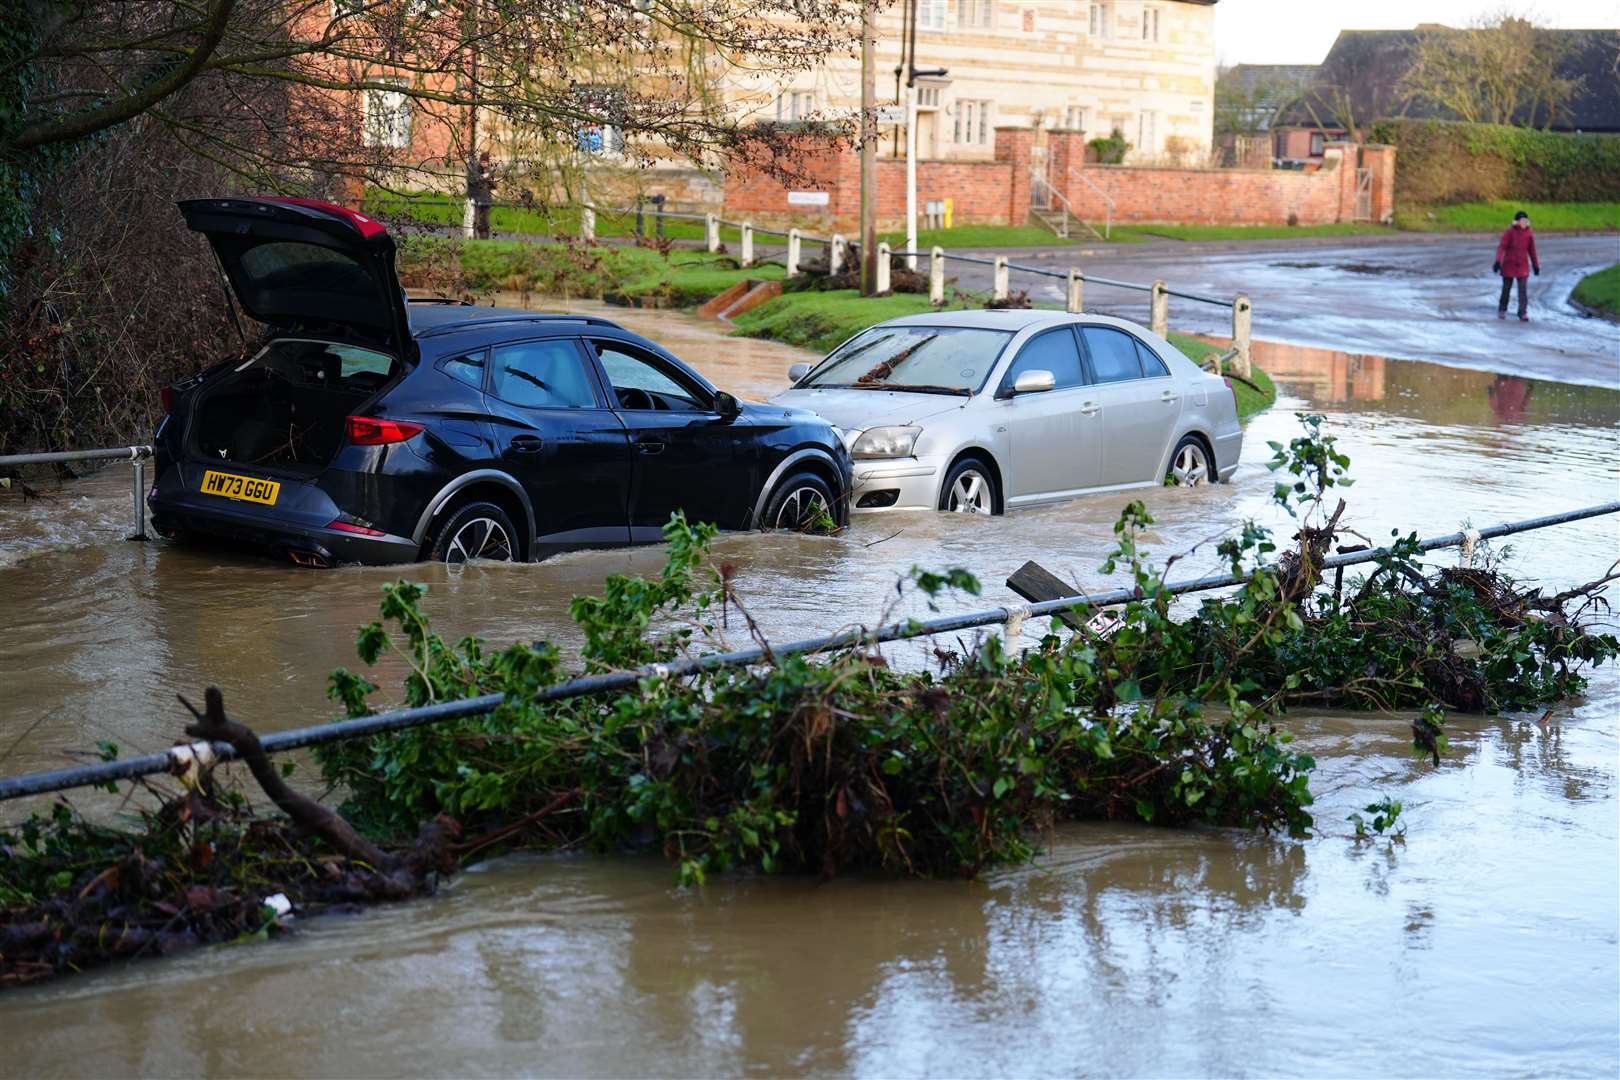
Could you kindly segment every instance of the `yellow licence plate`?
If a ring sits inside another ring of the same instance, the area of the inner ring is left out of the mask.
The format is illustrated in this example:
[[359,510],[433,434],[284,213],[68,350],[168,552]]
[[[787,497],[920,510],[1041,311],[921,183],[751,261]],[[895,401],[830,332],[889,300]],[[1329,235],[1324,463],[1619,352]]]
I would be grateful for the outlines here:
[[270,481],[209,470],[205,471],[200,490],[204,493],[232,499],[270,505],[274,505],[279,494],[280,482]]

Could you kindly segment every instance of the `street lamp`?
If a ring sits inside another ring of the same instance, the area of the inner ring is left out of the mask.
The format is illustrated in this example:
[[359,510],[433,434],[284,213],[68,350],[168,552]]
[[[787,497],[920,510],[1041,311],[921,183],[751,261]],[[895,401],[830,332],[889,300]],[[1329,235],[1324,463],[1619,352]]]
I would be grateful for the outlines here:
[[915,82],[918,77],[942,78],[948,74],[948,68],[917,69],[913,63],[909,67],[909,73],[906,84],[907,94],[907,154],[906,177],[907,231],[907,269],[915,271],[917,267],[917,222],[916,189],[917,125],[917,96]]

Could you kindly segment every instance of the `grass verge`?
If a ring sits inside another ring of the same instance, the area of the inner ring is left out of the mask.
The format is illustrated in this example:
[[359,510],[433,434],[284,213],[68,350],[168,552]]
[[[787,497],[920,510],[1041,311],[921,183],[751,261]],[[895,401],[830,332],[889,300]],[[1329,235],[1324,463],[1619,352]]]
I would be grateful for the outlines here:
[[1110,237],[1115,241],[1158,239],[1171,239],[1183,241],[1230,241],[1288,239],[1320,237],[1383,235],[1393,231],[1390,227],[1364,222],[1347,222],[1312,225],[1216,225],[1194,224],[1148,224],[1113,227]]
[[1620,262],[1603,270],[1583,277],[1573,290],[1572,298],[1585,306],[1620,317]]
[[1410,231],[1471,231],[1500,232],[1511,224],[1515,213],[1522,210],[1529,214],[1535,228],[1541,231],[1620,231],[1620,201],[1584,202],[1536,202],[1500,200],[1488,202],[1473,202],[1444,205],[1397,207],[1395,221],[1397,228]]

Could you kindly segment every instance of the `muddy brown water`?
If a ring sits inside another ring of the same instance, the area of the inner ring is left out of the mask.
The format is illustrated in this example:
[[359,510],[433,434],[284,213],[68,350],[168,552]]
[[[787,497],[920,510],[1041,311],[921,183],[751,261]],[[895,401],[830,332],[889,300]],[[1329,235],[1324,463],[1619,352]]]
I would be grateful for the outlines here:
[[[509,857],[472,869],[431,900],[311,923],[288,942],[208,950],[0,995],[0,1074],[490,1075],[771,1074],[1606,1074],[1620,1069],[1620,677],[1603,669],[1587,696],[1539,716],[1456,717],[1450,758],[1436,771],[1408,757],[1407,717],[1299,712],[1287,721],[1317,760],[1318,835],[1306,841],[1119,825],[1065,827],[1036,862],[969,883],[742,878],[680,893],[659,860]],[[1257,357],[1285,390],[1279,407],[1251,421],[1236,481],[1207,489],[1104,495],[1002,518],[863,515],[845,537],[725,536],[718,542],[768,633],[780,641],[876,618],[907,567],[969,566],[985,581],[985,595],[945,603],[953,611],[1011,601],[1002,579],[1030,556],[1092,588],[1120,505],[1141,496],[1154,514],[1153,554],[1182,552],[1251,516],[1285,527],[1267,508],[1266,440],[1293,437],[1295,408],[1322,411],[1354,463],[1347,521],[1375,541],[1397,529],[1428,534],[1616,498],[1620,473],[1620,392],[1292,347],[1272,347]],[[354,660],[354,629],[376,616],[377,588],[402,570],[314,571],[163,543],[128,544],[128,470],[117,466],[28,504],[0,501],[0,773],[53,767],[105,737],[132,752],[162,748],[181,730],[173,693],[217,683],[242,717],[268,731],[325,718],[325,672]],[[565,604],[615,572],[657,570],[660,550],[578,553],[527,567],[406,567],[445,634],[572,641]],[[691,360],[724,387],[757,399],[783,384],[794,349],[726,338],[685,315],[613,311]],[[1518,538],[1509,565],[1548,586],[1597,577],[1620,552],[1616,522],[1608,518]],[[1403,802],[1406,842],[1354,843],[1346,814],[1386,794]],[[1206,543],[1173,576],[1213,567]],[[894,646],[897,663],[921,662],[920,646]]]

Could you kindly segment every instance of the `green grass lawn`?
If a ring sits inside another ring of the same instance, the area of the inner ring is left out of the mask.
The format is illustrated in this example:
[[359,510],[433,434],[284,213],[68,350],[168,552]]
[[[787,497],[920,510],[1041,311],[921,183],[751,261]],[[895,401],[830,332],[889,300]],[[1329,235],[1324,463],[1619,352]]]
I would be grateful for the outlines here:
[[[995,225],[965,225],[944,229],[919,229],[917,251],[926,252],[935,246],[951,249],[978,248],[992,249],[1048,246],[1097,241],[1082,228],[1072,229],[1070,238],[1066,240],[1038,223],[1017,226]],[[905,231],[880,232],[879,240],[889,243],[892,248],[904,250]]]
[[1589,307],[1620,316],[1620,263],[1582,278],[1573,291],[1574,299]]
[[1312,225],[1214,225],[1192,224],[1145,224],[1113,227],[1113,239],[1171,239],[1185,241],[1263,240],[1319,237],[1385,235],[1393,231],[1390,227],[1366,222],[1347,222]]
[[1530,214],[1533,227],[1540,231],[1620,231],[1620,202],[1529,202],[1504,200],[1431,206],[1396,206],[1396,224],[1399,229],[1418,231],[1470,231],[1499,232],[1510,226],[1515,213],[1522,210]]
[[[463,223],[464,206],[461,200],[445,194],[427,191],[402,194],[373,190],[367,193],[364,209],[384,222],[400,220],[444,226],[459,226]],[[533,207],[494,206],[491,210],[491,229],[498,239],[501,234],[574,238],[580,234],[580,210],[576,207]],[[595,231],[598,238],[628,238],[635,234],[635,214],[598,211]],[[671,240],[704,240],[704,223],[700,220],[665,219],[665,236]],[[720,232],[722,241],[734,246],[740,242],[740,229],[722,225]],[[656,217],[650,205],[645,208],[644,228],[648,236],[656,235]]]

